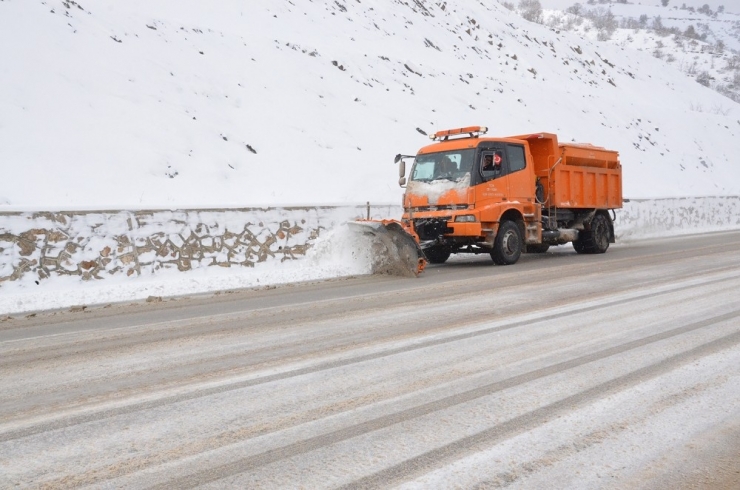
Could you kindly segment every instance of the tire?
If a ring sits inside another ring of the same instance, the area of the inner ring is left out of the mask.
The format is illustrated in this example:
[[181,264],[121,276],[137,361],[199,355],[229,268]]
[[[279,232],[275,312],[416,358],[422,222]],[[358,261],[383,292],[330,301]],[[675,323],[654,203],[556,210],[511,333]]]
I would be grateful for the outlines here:
[[550,245],[548,244],[529,244],[527,245],[526,246],[526,253],[535,253],[539,254],[546,253],[549,249]]
[[442,264],[446,262],[450,256],[451,252],[448,248],[440,246],[436,246],[424,250],[424,254],[427,260],[432,264]]
[[575,250],[578,254],[583,254],[588,253],[585,248],[584,241],[582,238],[583,234],[585,234],[585,231],[583,231],[579,233],[579,238],[575,241],[573,242],[573,246]]
[[592,219],[588,230],[584,230],[579,233],[579,238],[573,244],[575,251],[580,254],[596,254],[605,253],[609,247],[610,233],[610,218],[606,215],[599,213]]
[[494,242],[494,248],[491,253],[491,257],[494,263],[498,265],[510,265],[515,263],[519,260],[523,247],[523,243],[521,231],[518,225],[512,221],[505,221],[500,224],[499,229]]

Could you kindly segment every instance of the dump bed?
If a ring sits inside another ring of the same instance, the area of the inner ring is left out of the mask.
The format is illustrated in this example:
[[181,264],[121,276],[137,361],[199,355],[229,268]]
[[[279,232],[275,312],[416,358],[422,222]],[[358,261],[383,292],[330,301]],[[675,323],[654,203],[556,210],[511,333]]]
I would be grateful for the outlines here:
[[610,209],[622,207],[622,171],[617,152],[588,144],[559,144],[556,135],[549,133],[539,133],[512,137],[528,141],[534,164],[535,173],[544,189],[544,204],[548,207],[571,208],[593,208]]

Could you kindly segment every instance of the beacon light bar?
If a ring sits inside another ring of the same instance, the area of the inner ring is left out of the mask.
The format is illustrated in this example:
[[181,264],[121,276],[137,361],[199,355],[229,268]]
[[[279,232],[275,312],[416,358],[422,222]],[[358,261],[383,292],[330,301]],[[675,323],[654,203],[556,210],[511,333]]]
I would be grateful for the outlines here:
[[472,137],[477,137],[488,132],[488,128],[484,126],[471,126],[467,127],[445,130],[439,131],[429,137],[433,140],[440,141],[447,140],[451,136],[455,136],[462,135]]

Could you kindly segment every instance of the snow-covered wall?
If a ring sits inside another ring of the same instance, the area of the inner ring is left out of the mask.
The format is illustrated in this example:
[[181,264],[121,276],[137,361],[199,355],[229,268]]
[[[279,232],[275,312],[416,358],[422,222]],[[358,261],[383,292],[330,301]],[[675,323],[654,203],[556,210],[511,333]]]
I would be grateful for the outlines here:
[[740,229],[740,197],[730,196],[728,197],[697,197],[654,199],[641,199],[631,200],[625,204],[623,209],[617,212],[617,221],[615,225],[617,240],[628,241],[632,239],[640,239],[732,230]]
[[154,275],[164,268],[185,271],[213,266],[224,267],[241,266],[252,267],[261,262],[293,260],[304,256],[309,246],[325,231],[345,221],[368,217],[383,218],[397,213],[397,206],[355,206],[208,210],[0,213],[0,289],[6,282],[21,280],[38,282],[56,276],[77,276],[83,281],[104,279],[116,275],[134,276]]
[[[400,206],[387,205],[356,206],[163,211],[0,213],[0,289],[14,281],[39,283],[55,276],[74,276],[83,281],[101,280],[114,276],[136,277],[157,275],[161,270],[174,270],[183,272],[215,266],[225,268],[236,266],[253,267],[265,262],[284,262],[302,258],[320,235],[344,222],[369,216],[373,218],[400,217]],[[631,200],[617,213],[615,226],[618,241],[740,228],[740,197],[705,197],[649,200]]]

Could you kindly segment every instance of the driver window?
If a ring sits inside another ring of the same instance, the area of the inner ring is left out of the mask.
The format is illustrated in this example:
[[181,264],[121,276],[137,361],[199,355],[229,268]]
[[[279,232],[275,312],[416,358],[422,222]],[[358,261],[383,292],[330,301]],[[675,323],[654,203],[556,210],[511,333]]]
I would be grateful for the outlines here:
[[481,174],[486,181],[500,177],[503,173],[503,151],[499,150],[493,150],[491,151],[486,151],[482,152],[480,164]]

